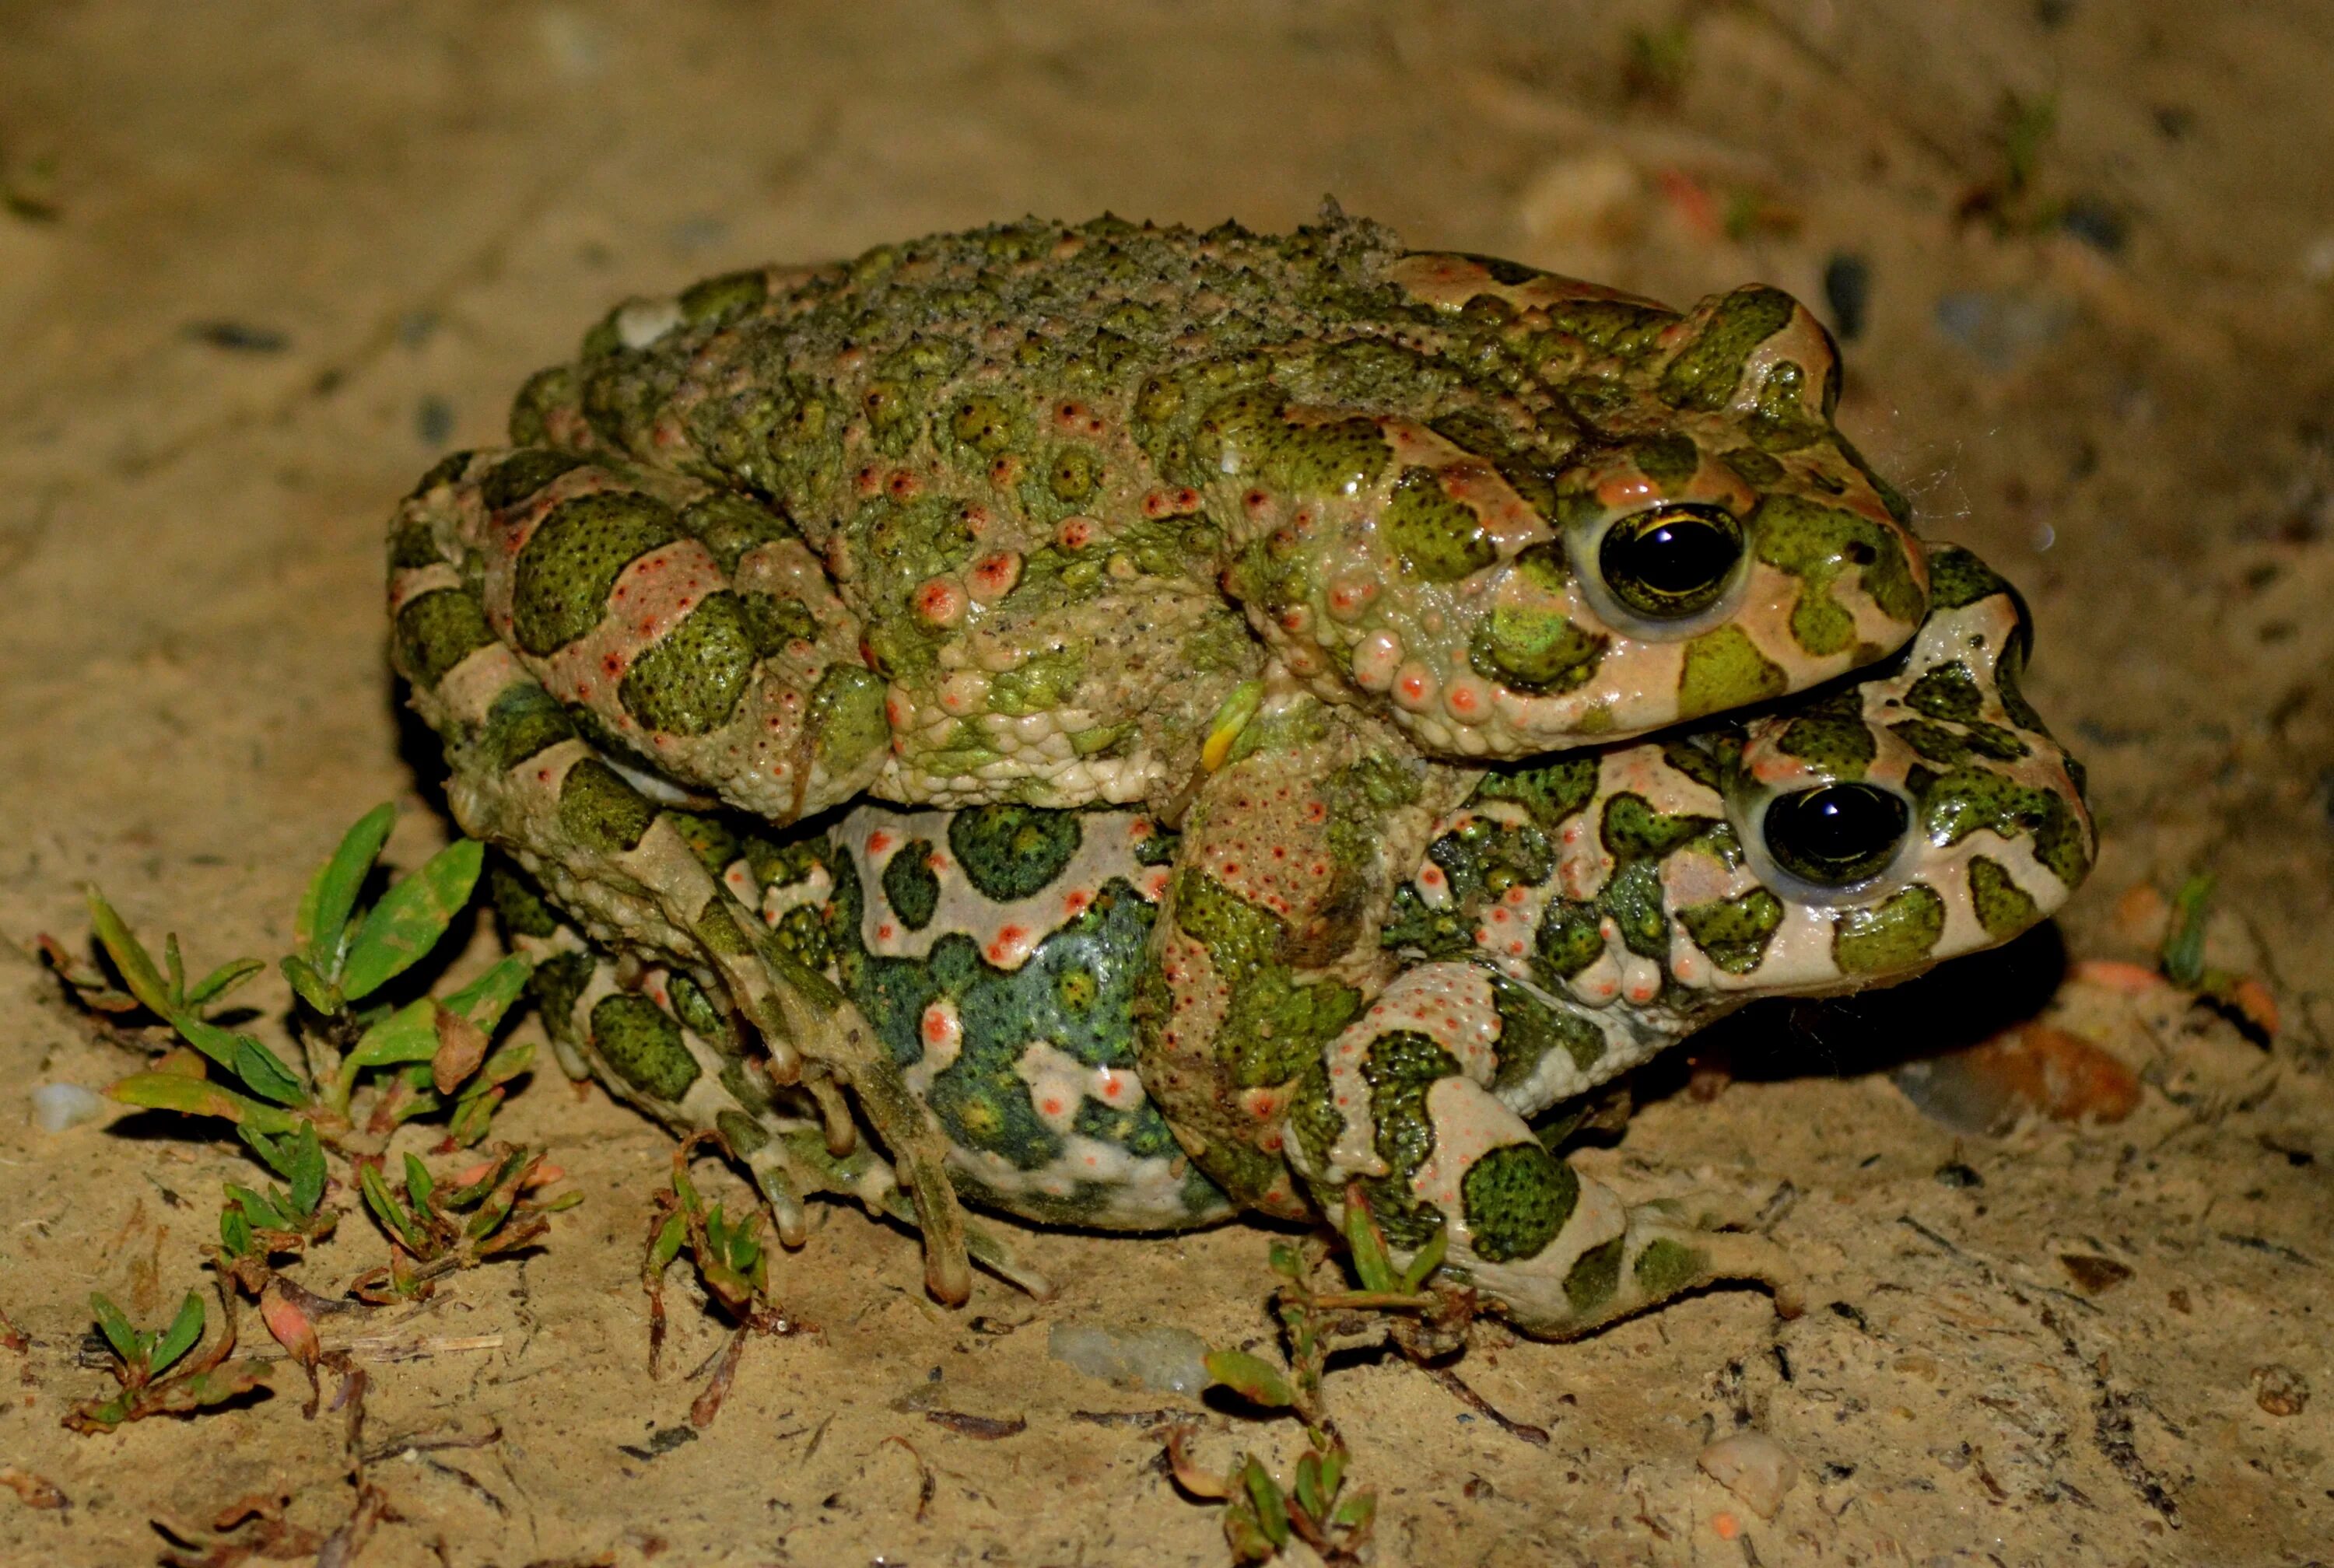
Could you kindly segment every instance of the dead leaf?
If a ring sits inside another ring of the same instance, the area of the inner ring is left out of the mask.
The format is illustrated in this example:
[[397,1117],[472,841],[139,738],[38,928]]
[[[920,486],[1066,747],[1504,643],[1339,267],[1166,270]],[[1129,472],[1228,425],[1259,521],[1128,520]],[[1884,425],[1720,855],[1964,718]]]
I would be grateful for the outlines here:
[[440,1005],[435,1007],[435,1025],[439,1044],[430,1062],[433,1085],[440,1095],[450,1095],[483,1062],[488,1044],[487,1034],[468,1019]]

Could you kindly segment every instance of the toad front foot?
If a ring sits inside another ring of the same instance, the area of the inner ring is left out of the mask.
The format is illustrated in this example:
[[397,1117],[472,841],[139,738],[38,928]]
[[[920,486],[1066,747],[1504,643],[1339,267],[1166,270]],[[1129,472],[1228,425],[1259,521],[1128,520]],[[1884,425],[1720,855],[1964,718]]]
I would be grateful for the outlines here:
[[1703,1196],[1635,1203],[1556,1156],[1509,1103],[1552,1036],[1543,1003],[1471,966],[1429,964],[1407,972],[1323,1052],[1324,1072],[1307,1076],[1288,1108],[1289,1158],[1316,1204],[1343,1229],[1347,1192],[1359,1191],[1401,1263],[1442,1236],[1446,1272],[1475,1287],[1490,1309],[1537,1337],[1571,1338],[1718,1280],[1758,1280],[1772,1291],[1779,1313],[1797,1316],[1801,1295],[1797,1271],[1771,1239],[1738,1229],[1740,1206]]

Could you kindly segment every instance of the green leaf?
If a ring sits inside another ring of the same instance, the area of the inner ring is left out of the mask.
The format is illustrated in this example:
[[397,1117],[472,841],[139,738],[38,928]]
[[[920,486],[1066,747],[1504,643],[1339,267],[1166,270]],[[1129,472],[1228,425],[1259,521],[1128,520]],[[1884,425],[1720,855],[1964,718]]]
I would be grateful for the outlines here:
[[651,1245],[648,1260],[648,1269],[651,1275],[660,1275],[674,1261],[687,1235],[686,1217],[676,1212],[666,1219]]
[[257,1094],[283,1105],[298,1106],[306,1103],[308,1095],[304,1082],[264,1044],[249,1035],[236,1034],[234,1070],[244,1084]]
[[2205,933],[2213,878],[2201,873],[2188,878],[2173,899],[2173,918],[2160,954],[2160,964],[2165,977],[2177,986],[2194,990],[2204,977]]
[[1377,1496],[1374,1490],[1365,1490],[1349,1498],[1338,1507],[1332,1518],[1332,1525],[1349,1532],[1365,1534],[1374,1524]]
[[480,1206],[465,1227],[465,1234],[471,1241],[479,1241],[493,1234],[507,1217],[516,1198],[516,1188],[497,1188]]
[[174,1006],[182,1005],[185,992],[185,970],[178,941],[175,932],[166,933],[165,948],[165,962],[167,973],[167,996],[172,1000]]
[[109,1087],[107,1096],[125,1104],[190,1114],[214,1116],[267,1133],[285,1134],[293,1131],[296,1119],[284,1109],[248,1099],[208,1080],[158,1072],[134,1074]]
[[92,883],[85,890],[94,930],[131,994],[157,1016],[167,1016],[173,1010],[165,981],[146,949]]
[[1250,1455],[1246,1459],[1241,1478],[1256,1513],[1259,1525],[1276,1550],[1285,1548],[1291,1537],[1283,1493],[1261,1463]]
[[1273,1241],[1268,1251],[1268,1265],[1272,1272],[1292,1282],[1301,1282],[1304,1273],[1302,1257],[1297,1248],[1280,1241]]
[[130,1323],[118,1307],[103,1293],[92,1293],[91,1301],[94,1318],[104,1336],[117,1355],[126,1363],[137,1363],[145,1345],[145,1337]]
[[411,1152],[404,1154],[405,1183],[409,1198],[417,1215],[426,1215],[431,1211],[436,1187],[434,1179],[421,1160]]
[[1334,1503],[1338,1495],[1348,1459],[1347,1452],[1340,1445],[1333,1446],[1322,1457],[1322,1493],[1325,1505]]
[[224,1403],[258,1388],[269,1386],[273,1371],[265,1364],[254,1359],[243,1359],[224,1363],[172,1386],[169,1409],[200,1409]]
[[1308,1454],[1300,1458],[1297,1467],[1295,1494],[1298,1506],[1307,1517],[1319,1521],[1324,1515],[1328,1495],[1323,1489],[1320,1462],[1316,1456]]
[[366,915],[351,943],[339,977],[343,995],[352,1001],[362,998],[426,955],[440,939],[455,915],[468,903],[481,868],[484,847],[478,841],[464,839],[441,851],[405,880],[394,885]]
[[1437,1229],[1425,1246],[1420,1249],[1402,1274],[1401,1287],[1404,1294],[1416,1294],[1442,1264],[1447,1253],[1448,1231],[1447,1227]]
[[469,1148],[481,1141],[491,1129],[492,1117],[503,1098],[500,1090],[490,1090],[466,1095],[457,1101],[454,1111],[448,1123],[447,1135],[458,1147]]
[[1223,1527],[1235,1563],[1243,1565],[1267,1563],[1277,1554],[1277,1548],[1259,1525],[1253,1504],[1244,1496],[1236,1500],[1225,1509]]
[[319,867],[302,899],[295,920],[294,938],[305,965],[320,977],[339,974],[343,935],[357,897],[395,822],[394,803],[384,803],[365,814],[349,829],[332,855]]
[[454,1209],[467,1209],[506,1184],[517,1178],[526,1168],[534,1162],[535,1157],[525,1148],[512,1148],[503,1154],[474,1181],[445,1196],[443,1207]]
[[1269,1408],[1289,1408],[1296,1402],[1294,1394],[1280,1371],[1260,1358],[1239,1350],[1219,1350],[1207,1352],[1202,1362],[1213,1383],[1229,1388],[1250,1402]]
[[[523,991],[532,967],[525,958],[506,957],[442,1001],[421,997],[378,1019],[368,1027],[342,1063],[336,1090],[336,1104],[344,1109],[360,1073],[369,1069],[401,1063],[425,1063],[417,1088],[430,1082],[426,1067],[440,1047],[435,1013],[440,1005],[491,1033],[511,1004]],[[524,1068],[524,1060],[499,1079],[488,1074],[489,1082],[503,1082]],[[486,1066],[492,1070],[496,1060],[491,1057]]]
[[205,1326],[205,1312],[199,1296],[190,1290],[186,1296],[175,1318],[150,1352],[148,1365],[150,1372],[159,1373],[183,1356],[201,1338]]
[[288,1227],[288,1217],[272,1198],[253,1189],[230,1183],[224,1186],[236,1210],[264,1228],[284,1229]]
[[313,1121],[303,1121],[295,1136],[288,1179],[290,1183],[289,1199],[294,1215],[304,1219],[315,1214],[326,1184],[326,1164]]
[[369,1162],[360,1167],[359,1180],[362,1194],[368,1207],[391,1234],[410,1250],[419,1250],[420,1243],[414,1224],[390,1192],[377,1165]]
[[533,1040],[522,1039],[509,1042],[491,1053],[474,1080],[470,1092],[474,1094],[484,1089],[506,1084],[530,1069],[536,1044]]
[[283,1140],[254,1130],[250,1128],[238,1126],[237,1135],[274,1173],[280,1177],[289,1177],[292,1166],[292,1151]]
[[225,1250],[232,1258],[250,1255],[254,1249],[254,1238],[248,1219],[238,1207],[229,1206],[222,1209],[220,1218],[220,1233]]
[[337,988],[302,957],[293,955],[281,959],[280,969],[301,999],[318,1014],[330,1015],[338,1013],[344,1004]]
[[236,988],[265,968],[264,961],[256,958],[241,958],[221,965],[201,979],[185,994],[185,1005],[191,1008],[199,1008]]
[[352,1085],[358,1071],[384,1065],[429,1061],[438,1048],[434,998],[421,997],[396,1010],[366,1029],[344,1062],[342,1078]]
[[173,1010],[163,1015],[180,1035],[213,1062],[231,1072],[236,1069],[239,1041],[245,1037],[233,1031],[221,1027],[184,1010]]
[[524,991],[534,967],[531,960],[514,955],[502,959],[480,976],[442,999],[442,1005],[491,1035],[507,1009]]
[[1357,1185],[1347,1187],[1345,1209],[1345,1230],[1356,1275],[1366,1291],[1392,1293],[1399,1289],[1400,1283],[1392,1264],[1382,1235]]

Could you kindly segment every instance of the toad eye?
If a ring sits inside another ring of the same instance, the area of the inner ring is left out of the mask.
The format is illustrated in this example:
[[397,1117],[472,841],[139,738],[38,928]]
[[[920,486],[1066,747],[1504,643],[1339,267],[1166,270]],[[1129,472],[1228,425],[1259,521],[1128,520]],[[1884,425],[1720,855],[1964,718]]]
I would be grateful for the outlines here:
[[1909,805],[1900,796],[1867,784],[1837,783],[1776,797],[1764,813],[1762,831],[1768,851],[1782,869],[1819,887],[1844,888],[1877,874],[1894,859],[1910,822]]
[[1744,552],[1741,525],[1722,507],[1673,503],[1615,521],[1606,532],[1598,549],[1598,563],[1605,585],[1628,610],[1654,620],[1675,620],[1697,614],[1717,601],[1727,587]]

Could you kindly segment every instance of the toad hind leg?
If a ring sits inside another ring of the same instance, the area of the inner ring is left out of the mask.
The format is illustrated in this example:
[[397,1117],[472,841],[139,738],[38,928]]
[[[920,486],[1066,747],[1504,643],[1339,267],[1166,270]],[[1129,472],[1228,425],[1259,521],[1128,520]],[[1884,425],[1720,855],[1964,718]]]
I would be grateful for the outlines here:
[[477,553],[481,486],[500,469],[488,458],[471,458],[469,469],[431,485],[407,503],[394,526],[395,663],[410,682],[415,706],[446,743],[449,801],[464,831],[509,850],[596,942],[652,950],[718,978],[764,1037],[773,1080],[792,1084],[807,1070],[846,1081],[911,1193],[924,1242],[928,1289],[950,1304],[966,1299],[970,1284],[961,1209],[943,1167],[948,1140],[849,1002],[825,979],[788,957],[699,859],[675,813],[649,798],[578,734],[575,721],[513,649],[492,633],[475,579],[464,567]]
[[[772,1210],[781,1245],[796,1249],[807,1240],[802,1198],[812,1194],[850,1198],[868,1211],[921,1229],[915,1200],[889,1164],[863,1143],[838,1154],[815,1108],[788,1102],[790,1092],[768,1085],[738,1053],[728,1022],[687,976],[676,971],[636,970],[628,989],[620,962],[589,948],[580,932],[564,924],[519,874],[497,865],[492,892],[507,940],[536,963],[535,1000],[562,1062],[681,1137],[713,1132],[752,1176]],[[971,1260],[1024,1292],[1044,1299],[1054,1288],[1045,1277],[1019,1262],[1008,1244],[982,1226],[967,1224],[964,1241]],[[677,1051],[695,1064],[693,1073],[671,1053]]]

